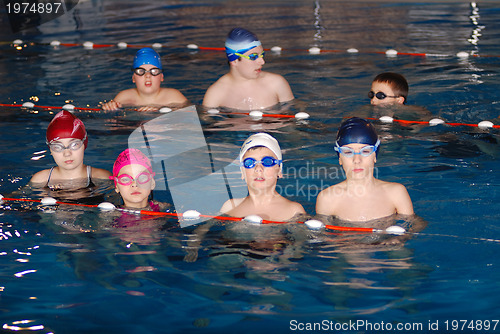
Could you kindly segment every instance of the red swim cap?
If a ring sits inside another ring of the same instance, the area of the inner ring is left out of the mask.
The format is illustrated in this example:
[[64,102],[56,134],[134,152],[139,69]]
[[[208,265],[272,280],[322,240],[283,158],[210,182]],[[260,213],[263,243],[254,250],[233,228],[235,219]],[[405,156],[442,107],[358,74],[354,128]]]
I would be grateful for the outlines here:
[[66,138],[74,138],[78,139],[83,140],[86,149],[88,142],[87,133],[84,126],[83,122],[74,115],[68,111],[63,110],[57,114],[50,123],[47,129],[46,138],[47,144],[49,144],[53,141]]

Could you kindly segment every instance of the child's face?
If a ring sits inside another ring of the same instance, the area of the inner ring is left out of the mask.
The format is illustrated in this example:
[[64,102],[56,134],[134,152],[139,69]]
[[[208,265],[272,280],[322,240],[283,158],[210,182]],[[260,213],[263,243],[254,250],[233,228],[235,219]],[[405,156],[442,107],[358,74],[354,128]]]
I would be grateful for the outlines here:
[[[239,57],[241,58],[232,62],[235,67],[240,75],[247,79],[255,79],[259,77],[262,70],[262,66],[265,64],[264,57],[259,57],[255,60],[247,59],[243,57]],[[260,55],[263,51],[263,47],[261,45],[250,50],[242,55],[248,56],[248,55],[256,53]]]
[[[72,138],[65,138],[54,141],[52,141],[49,147],[54,160],[57,165],[63,170],[72,170],[79,167],[83,164],[84,153],[85,147],[83,143],[80,139]],[[57,147],[60,149],[56,151]],[[79,146],[79,148],[73,149]],[[62,151],[58,151],[61,149],[62,147]]]
[[[142,77],[134,73],[132,79],[140,93],[146,94],[150,94],[158,92],[160,88],[161,83],[164,79],[163,73],[156,76],[152,76],[150,72],[146,72]],[[156,66],[147,64],[149,65],[141,65],[140,68],[143,68],[148,71],[152,69],[157,67]]]
[[[265,167],[260,163],[256,163],[253,168],[243,168],[243,173],[242,177],[246,182],[249,189],[253,189],[255,191],[274,191],[278,178],[282,176],[281,170],[279,164],[269,167]],[[259,147],[257,148],[248,150],[244,155],[243,160],[247,158],[252,158],[259,162],[265,157],[270,157],[277,159],[276,155],[269,149],[265,147]]]
[[400,96],[394,97],[397,96],[389,84],[385,82],[374,81],[371,86],[371,90],[375,95],[381,91],[386,96],[384,99],[380,99],[375,96],[371,99],[371,105],[383,105],[400,104],[404,104],[404,97]]
[[[355,154],[351,157],[347,157],[342,154],[339,154],[339,163],[343,168],[345,172],[347,179],[358,180],[367,178],[373,176],[373,171],[376,160],[376,155],[375,150],[373,153],[366,157],[359,154]],[[354,144],[343,145],[352,149],[357,153],[359,153],[361,148],[367,146],[367,144],[363,144],[353,143]]]
[[144,166],[137,164],[130,164],[121,168],[117,176],[117,177],[128,176],[130,179],[124,179],[125,183],[131,183],[129,184],[122,184],[116,180],[115,191],[120,194],[126,207],[137,208],[143,208],[147,206],[148,202],[148,198],[155,185],[153,177]]

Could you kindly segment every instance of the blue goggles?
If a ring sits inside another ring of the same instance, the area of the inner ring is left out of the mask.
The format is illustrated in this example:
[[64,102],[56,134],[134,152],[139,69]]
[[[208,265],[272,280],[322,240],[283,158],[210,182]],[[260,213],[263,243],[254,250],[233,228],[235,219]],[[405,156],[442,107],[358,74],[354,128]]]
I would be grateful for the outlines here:
[[345,146],[340,147],[337,142],[335,148],[333,149],[337,152],[348,158],[354,157],[356,155],[360,155],[364,157],[369,157],[372,153],[376,152],[380,144],[380,140],[377,140],[376,144],[374,145],[368,145],[361,148],[360,148],[359,152],[355,152],[355,150],[349,147]]
[[266,167],[270,167],[274,166],[278,164],[281,164],[282,160],[279,160],[269,156],[262,158],[262,160],[258,161],[256,159],[252,158],[248,158],[244,159],[240,166],[242,166],[247,169],[250,169],[255,167],[257,163],[259,163],[263,166]]

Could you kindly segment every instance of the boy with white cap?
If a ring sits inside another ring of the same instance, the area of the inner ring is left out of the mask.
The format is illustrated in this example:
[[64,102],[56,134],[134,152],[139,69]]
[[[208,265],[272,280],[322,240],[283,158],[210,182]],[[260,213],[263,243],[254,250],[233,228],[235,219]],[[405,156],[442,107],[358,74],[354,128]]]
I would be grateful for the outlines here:
[[281,221],[288,221],[298,214],[305,214],[305,211],[301,204],[288,200],[276,192],[276,187],[277,181],[282,175],[282,155],[280,147],[276,139],[265,133],[257,133],[247,138],[243,144],[239,154],[242,174],[242,178],[246,181],[248,189],[248,196],[244,198],[232,199],[228,200],[221,208],[221,212],[236,217],[245,217],[249,215],[257,215],[266,220]]
[[179,90],[172,88],[164,88],[160,87],[161,83],[164,79],[160,56],[151,48],[141,48],[136,54],[133,64],[132,71],[133,71],[132,80],[136,85],[136,87],[119,92],[114,99],[102,104],[102,109],[108,111],[116,110],[124,106],[141,106],[137,111],[155,111],[164,106],[183,106],[187,103],[187,99]]
[[226,53],[230,67],[229,73],[225,74],[209,87],[205,94],[203,101],[203,106],[207,108],[227,107],[228,108],[244,110],[255,110],[267,108],[286,102],[293,100],[294,96],[288,82],[280,75],[262,71],[262,68],[265,63],[264,58],[264,50],[256,35],[246,29],[240,28],[234,28],[228,35],[225,43]]
[[354,117],[344,121],[339,128],[335,148],[339,157],[339,163],[345,171],[346,180],[330,187],[320,192],[317,198],[316,207],[316,214],[335,216],[340,219],[350,221],[367,221],[390,216],[394,214],[413,215],[414,213],[411,199],[404,185],[397,183],[383,181],[374,177],[374,166],[380,141],[371,123],[362,118]]

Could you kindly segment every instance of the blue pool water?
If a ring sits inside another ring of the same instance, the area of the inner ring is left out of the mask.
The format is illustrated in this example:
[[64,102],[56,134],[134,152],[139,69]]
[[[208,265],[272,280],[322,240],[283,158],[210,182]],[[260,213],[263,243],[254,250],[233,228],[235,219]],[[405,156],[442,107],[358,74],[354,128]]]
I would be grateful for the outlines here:
[[[93,231],[110,216],[93,208],[59,206],[52,208],[30,203],[7,202],[0,212],[0,260],[0,321],[6,334],[22,328],[35,333],[207,333],[257,332],[274,333],[304,332],[311,325],[318,332],[471,332],[475,331],[500,332],[499,315],[500,248],[499,133],[497,129],[482,130],[475,127],[386,124],[374,122],[383,139],[376,170],[380,179],[403,183],[409,191],[417,215],[429,225],[400,246],[376,245],[374,236],[309,231],[299,224],[255,226],[219,222],[199,240],[196,227],[179,228],[173,218],[137,219],[143,227]],[[116,47],[84,49],[80,43],[111,44],[149,45],[160,42],[167,86],[177,88],[194,104],[199,104],[207,87],[228,69],[222,52],[187,50],[186,44],[221,48],[227,32],[235,26],[247,27],[258,35],[266,48],[282,46],[282,54],[266,53],[266,69],[286,76],[297,99],[284,113],[308,112],[311,117],[306,121],[278,118],[251,119],[244,117],[198,115],[207,141],[224,161],[235,157],[244,139],[252,132],[266,131],[277,137],[284,151],[285,175],[279,188],[313,215],[317,191],[342,180],[342,174],[332,148],[335,134],[343,116],[359,114],[374,116],[381,111],[369,107],[366,95],[373,77],[384,70],[403,73],[410,83],[408,119],[439,117],[449,122],[476,124],[484,119],[499,124],[500,82],[500,5],[496,3],[393,3],[310,1],[170,1],[166,3],[138,1],[82,1],[66,15],[35,28],[11,33],[6,15],[2,16],[0,37],[0,104],[31,102],[44,106],[61,106],[69,102],[79,107],[94,107],[132,85],[128,69],[136,48],[120,49]],[[45,129],[57,110],[0,107],[0,194],[12,197],[39,198],[40,193],[26,186],[34,172],[54,165],[44,143]],[[114,159],[127,145],[130,134],[143,123],[156,120],[159,113],[76,111],[89,131],[89,145],[84,158],[92,166],[111,169]],[[306,51],[313,46],[335,51],[312,55]],[[45,45],[54,40],[81,45],[73,47]],[[110,187],[100,189],[110,201],[118,200]],[[407,54],[389,57],[383,53],[390,48]],[[18,38],[26,42],[17,50],[10,42]],[[208,199],[221,189],[202,189]],[[157,191],[154,198],[168,199],[165,191]],[[467,52],[471,57],[458,59],[457,52]],[[358,48],[358,54],[346,53],[347,48]],[[423,107],[431,116],[420,116]],[[355,322],[358,326],[337,327]]]

